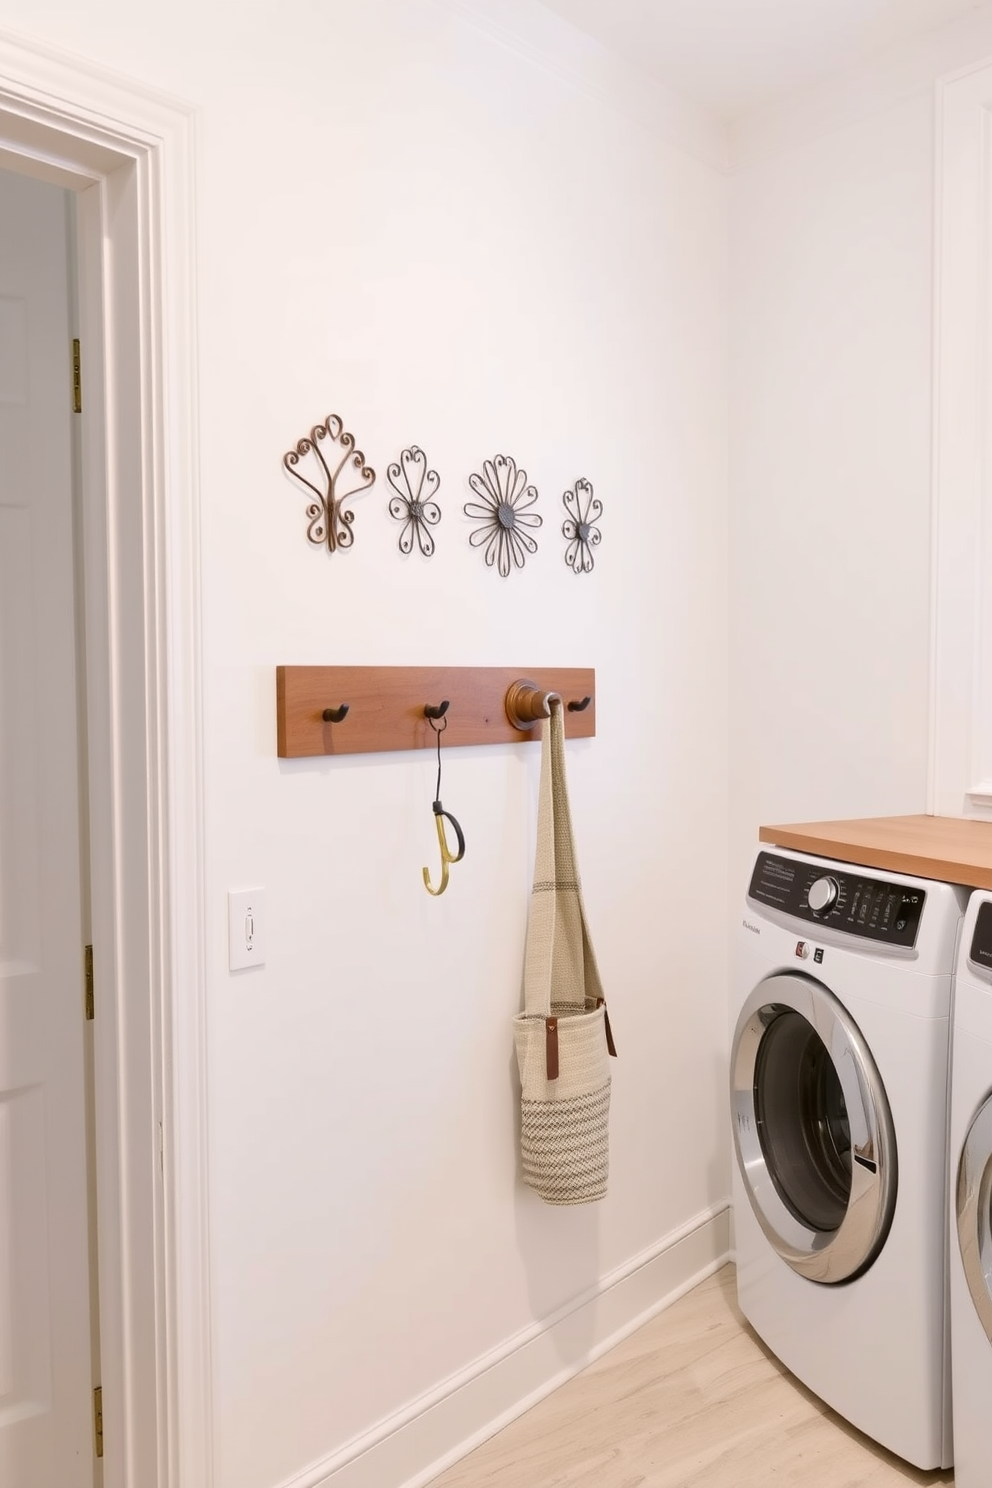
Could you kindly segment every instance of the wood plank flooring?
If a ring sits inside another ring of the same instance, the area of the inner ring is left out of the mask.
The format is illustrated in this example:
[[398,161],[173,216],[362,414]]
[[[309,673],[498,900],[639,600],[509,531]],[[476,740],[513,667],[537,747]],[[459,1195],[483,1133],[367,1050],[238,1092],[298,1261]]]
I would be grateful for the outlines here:
[[733,1267],[728,1265],[438,1478],[431,1488],[700,1488],[895,1488],[899,1485],[952,1485],[952,1472],[921,1473],[869,1441],[832,1412],[793,1378],[762,1345],[737,1310]]

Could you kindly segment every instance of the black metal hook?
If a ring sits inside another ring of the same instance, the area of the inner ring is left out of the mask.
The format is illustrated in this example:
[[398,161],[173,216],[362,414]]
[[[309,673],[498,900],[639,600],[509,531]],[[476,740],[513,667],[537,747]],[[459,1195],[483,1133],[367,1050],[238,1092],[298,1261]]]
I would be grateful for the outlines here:
[[568,711],[577,712],[582,712],[588,707],[591,701],[591,696],[587,696],[580,701],[569,701],[567,705]]
[[425,705],[424,710],[424,716],[430,720],[439,719],[443,718],[449,706],[449,700],[444,700],[438,705]]
[[335,708],[325,708],[322,714],[322,718],[324,722],[340,723],[345,719],[349,711],[349,706],[346,702]]

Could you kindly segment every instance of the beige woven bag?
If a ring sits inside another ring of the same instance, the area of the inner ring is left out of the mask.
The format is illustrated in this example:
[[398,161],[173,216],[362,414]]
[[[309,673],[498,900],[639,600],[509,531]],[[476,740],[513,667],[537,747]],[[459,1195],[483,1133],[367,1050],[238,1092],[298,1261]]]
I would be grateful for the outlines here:
[[606,1193],[609,1156],[610,1057],[615,1052],[595,957],[588,933],[575,857],[565,771],[563,716],[560,699],[554,699],[543,729],[535,875],[527,929],[524,975],[524,1011],[514,1019],[514,1037],[521,1081],[521,1150],[524,1180],[549,1204],[575,1204],[598,1199]]

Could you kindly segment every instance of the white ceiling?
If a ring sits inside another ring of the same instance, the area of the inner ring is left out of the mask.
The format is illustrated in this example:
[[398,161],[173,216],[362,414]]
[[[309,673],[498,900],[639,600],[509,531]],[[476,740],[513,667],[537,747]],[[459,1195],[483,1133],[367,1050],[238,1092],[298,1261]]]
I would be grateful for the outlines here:
[[705,106],[726,122],[734,121],[779,98],[867,60],[893,45],[982,7],[983,0],[541,0],[547,8],[651,74],[666,87]]

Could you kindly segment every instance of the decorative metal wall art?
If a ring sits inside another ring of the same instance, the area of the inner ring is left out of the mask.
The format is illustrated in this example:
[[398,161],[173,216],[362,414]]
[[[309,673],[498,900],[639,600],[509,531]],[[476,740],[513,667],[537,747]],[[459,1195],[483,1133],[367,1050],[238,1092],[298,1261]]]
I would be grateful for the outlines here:
[[601,500],[594,497],[592,484],[587,479],[580,479],[575,482],[574,488],[563,493],[563,502],[568,516],[562,527],[562,531],[569,544],[565,556],[565,561],[576,574],[591,572],[594,566],[592,549],[600,544],[601,538],[600,529],[593,524],[600,518],[603,509]]
[[[366,465],[364,453],[354,448],[354,436],[345,430],[341,419],[336,415],[329,415],[324,423],[315,425],[308,436],[300,439],[295,448],[284,455],[283,462],[290,475],[313,495],[305,510],[308,519],[307,538],[314,545],[326,545],[331,554],[338,548],[349,548],[355,539],[351,527],[354,519],[353,511],[343,509],[343,502],[371,487],[375,480],[375,471]],[[306,468],[313,479],[308,479],[298,467],[306,460]],[[346,466],[349,474],[341,478]],[[349,476],[354,483],[348,484]]]
[[542,517],[528,510],[538,499],[536,487],[527,484],[526,472],[518,469],[512,457],[499,455],[484,463],[482,474],[471,474],[469,484],[482,503],[467,503],[464,507],[465,514],[484,525],[470,535],[469,542],[474,547],[483,546],[487,566],[496,565],[502,577],[508,576],[512,565],[522,569],[527,555],[537,551],[537,542],[526,529],[536,529],[542,525]]
[[420,551],[426,557],[431,557],[435,550],[434,540],[427,528],[440,522],[441,509],[433,499],[440,485],[440,478],[435,470],[428,469],[426,456],[419,447],[413,446],[401,452],[400,460],[389,465],[387,471],[388,482],[395,494],[389,501],[389,511],[394,518],[404,523],[398,542],[401,553],[411,553],[415,537]]

